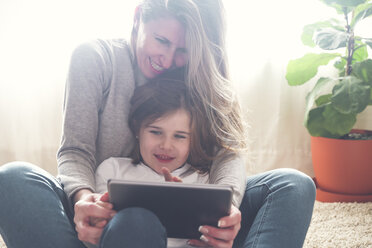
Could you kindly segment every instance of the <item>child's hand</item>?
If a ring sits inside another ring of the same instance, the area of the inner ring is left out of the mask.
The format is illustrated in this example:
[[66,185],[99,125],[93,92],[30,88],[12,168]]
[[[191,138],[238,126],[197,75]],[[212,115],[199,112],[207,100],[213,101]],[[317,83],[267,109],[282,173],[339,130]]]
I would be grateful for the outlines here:
[[179,177],[175,176],[172,176],[172,175],[168,168],[164,167],[162,167],[161,171],[162,171],[165,181],[172,182],[182,182],[182,181]]

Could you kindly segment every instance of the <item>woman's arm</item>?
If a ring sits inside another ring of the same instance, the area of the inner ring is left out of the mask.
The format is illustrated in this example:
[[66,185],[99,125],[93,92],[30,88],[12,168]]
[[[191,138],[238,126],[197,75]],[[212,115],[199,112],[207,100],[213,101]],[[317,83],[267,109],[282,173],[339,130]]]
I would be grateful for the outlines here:
[[232,153],[227,152],[221,156],[213,162],[210,172],[209,177],[210,175],[209,182],[211,184],[225,184],[233,187],[233,202],[232,202],[235,207],[239,208],[241,202],[245,191],[247,174],[246,173],[245,160],[243,155],[236,155]]
[[94,192],[94,173],[96,165],[96,143],[99,121],[99,112],[101,108],[104,93],[107,82],[110,69],[97,42],[91,42],[79,46],[72,54],[68,76],[66,84],[63,112],[63,131],[61,145],[58,151],[57,156],[59,177],[62,183],[70,201],[77,191],[84,189]]
[[[57,153],[57,157],[59,177],[70,202],[74,210],[74,220],[79,239],[83,241],[95,244],[99,241],[104,226],[109,218],[114,214],[108,203],[106,205],[98,204],[101,194],[95,194],[94,175],[96,164],[96,141],[98,133],[99,123],[99,113],[102,106],[103,98],[108,79],[106,75],[110,75],[110,67],[105,61],[104,53],[102,53],[98,42],[93,42],[80,45],[72,54],[66,86],[63,110],[63,131],[61,145]],[[105,220],[92,226],[91,220],[95,218]]]

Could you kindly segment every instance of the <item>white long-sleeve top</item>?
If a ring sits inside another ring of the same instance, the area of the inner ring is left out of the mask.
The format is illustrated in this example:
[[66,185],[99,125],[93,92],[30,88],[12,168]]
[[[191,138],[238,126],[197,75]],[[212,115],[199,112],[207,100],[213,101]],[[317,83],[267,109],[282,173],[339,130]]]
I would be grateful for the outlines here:
[[[142,163],[137,164],[133,165],[130,158],[110,158],[105,160],[102,164],[98,166],[95,176],[96,180],[96,189],[98,193],[105,193],[107,190],[107,183],[109,179],[120,179],[140,181],[164,181],[164,176],[158,173],[146,165]],[[193,170],[189,164],[185,164],[177,169],[171,172],[173,176],[177,176],[181,178],[183,182],[188,183],[203,183],[205,184],[209,182],[209,178],[208,174],[200,174]],[[168,248],[183,248],[192,247],[187,244],[187,239],[182,239],[168,238]]]

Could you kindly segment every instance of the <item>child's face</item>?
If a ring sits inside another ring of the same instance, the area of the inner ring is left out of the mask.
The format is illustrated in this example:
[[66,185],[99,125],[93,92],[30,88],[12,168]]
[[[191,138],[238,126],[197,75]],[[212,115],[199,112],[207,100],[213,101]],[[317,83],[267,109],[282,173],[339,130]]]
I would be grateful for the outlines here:
[[142,125],[140,129],[139,136],[140,152],[144,162],[147,165],[157,172],[161,174],[161,167],[167,167],[171,172],[184,164],[188,158],[190,145],[190,117],[188,112],[183,109],[180,109],[162,117],[147,125]]

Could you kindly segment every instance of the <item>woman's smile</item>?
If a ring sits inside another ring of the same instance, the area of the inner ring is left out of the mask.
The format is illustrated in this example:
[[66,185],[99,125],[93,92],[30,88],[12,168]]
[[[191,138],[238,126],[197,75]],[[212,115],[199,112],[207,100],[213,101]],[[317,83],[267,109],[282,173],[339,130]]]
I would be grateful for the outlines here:
[[149,57],[149,62],[151,66],[151,67],[155,73],[159,74],[165,71],[165,68],[162,67],[155,62],[150,58]]

